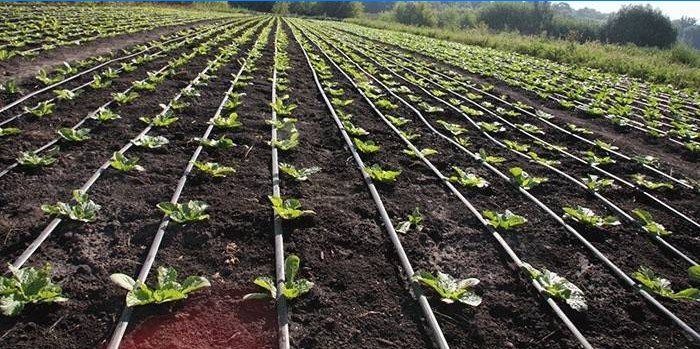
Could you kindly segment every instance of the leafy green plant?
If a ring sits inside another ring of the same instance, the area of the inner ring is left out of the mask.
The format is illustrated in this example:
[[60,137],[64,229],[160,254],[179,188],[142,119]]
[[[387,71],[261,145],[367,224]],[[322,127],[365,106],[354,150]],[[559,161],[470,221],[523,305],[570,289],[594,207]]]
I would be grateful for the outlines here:
[[0,127],[0,137],[2,137],[19,134],[21,133],[21,129],[12,127],[4,128]]
[[409,214],[406,221],[402,221],[397,224],[395,231],[405,235],[412,227],[416,229],[419,233],[423,228],[421,224],[423,220],[423,216],[420,212],[418,207],[416,207],[411,214]]
[[301,210],[301,203],[299,200],[292,198],[284,200],[280,197],[276,196],[268,196],[273,208],[274,212],[281,218],[287,220],[293,219],[304,216],[316,214],[311,210]]
[[395,117],[390,115],[386,115],[386,117],[390,122],[393,125],[397,127],[400,127],[410,122],[411,120],[408,119],[403,117]]
[[647,232],[661,236],[669,235],[673,232],[667,230],[663,225],[654,221],[650,213],[640,208],[637,208],[631,211],[644,223],[643,228]]
[[46,204],[41,205],[41,210],[50,215],[64,216],[76,221],[89,222],[94,222],[97,218],[97,212],[100,210],[101,206],[90,200],[88,194],[80,190],[74,190],[72,193],[73,200],[68,203],[58,202],[54,205]]
[[576,126],[575,124],[570,123],[566,125],[568,126],[567,127],[571,132],[583,134],[593,134],[593,132],[585,128]]
[[271,120],[265,120],[266,123],[275,127],[275,129],[279,130],[283,129],[287,130],[291,130],[295,128],[295,126],[298,121],[298,119],[294,118],[288,118],[284,117],[286,118]]
[[13,79],[9,79],[0,85],[0,91],[9,96],[12,96],[20,93],[20,89],[15,80]]
[[280,161],[279,166],[280,171],[291,177],[297,181],[306,181],[310,175],[320,172],[322,168],[314,166],[309,168],[300,168],[298,169],[292,165]]
[[169,218],[178,223],[185,223],[201,221],[209,219],[210,215],[205,213],[205,211],[209,206],[206,202],[199,200],[190,200],[185,204],[166,202],[162,202],[156,205],[158,208],[166,214]]
[[141,147],[152,149],[159,148],[169,143],[168,139],[162,136],[157,136],[143,135],[143,136],[135,140],[130,141],[135,145]]
[[347,106],[353,103],[353,100],[351,99],[344,100],[342,99],[333,97],[331,100],[331,103],[335,106],[340,107]]
[[167,110],[167,111],[163,113],[159,113],[159,114],[153,117],[142,117],[138,119],[146,123],[152,125],[156,127],[167,127],[171,125],[176,122],[179,118],[175,116],[171,110]]
[[642,265],[636,272],[632,273],[632,277],[641,283],[646,290],[657,294],[663,297],[675,300],[689,300],[700,301],[700,290],[696,288],[689,288],[676,292],[673,291],[670,286],[671,285],[670,281],[658,275],[648,268]]
[[87,128],[83,128],[75,130],[75,129],[65,127],[58,130],[58,134],[63,138],[71,142],[82,142],[86,140],[90,139],[89,134],[91,130]]
[[416,140],[417,139],[421,137],[421,135],[414,130],[408,130],[406,131],[400,131],[400,135],[410,141]]
[[384,170],[377,164],[375,164],[370,167],[365,166],[364,168],[368,175],[374,180],[381,182],[395,182],[397,178],[401,173],[401,170]]
[[457,136],[467,132],[467,129],[458,124],[455,124],[449,123],[443,120],[437,120],[436,123],[440,125],[447,130],[454,136]]
[[219,163],[213,162],[194,162],[193,164],[195,168],[214,177],[225,177],[230,174],[232,174],[236,172],[234,168],[232,167],[220,165]]
[[540,128],[534,125],[527,123],[523,123],[525,124],[518,124],[514,125],[519,129],[531,134],[545,134],[545,132]]
[[638,184],[648,189],[654,190],[659,189],[673,189],[673,184],[668,182],[654,182],[646,179],[646,176],[641,174],[635,174],[630,177]]
[[525,224],[528,221],[525,217],[515,214],[509,210],[505,210],[505,213],[497,213],[493,211],[483,211],[482,215],[487,221],[487,223],[497,229],[509,230],[518,226]]
[[375,102],[375,105],[382,109],[387,110],[394,110],[398,108],[398,105],[391,103],[391,101],[384,99],[380,99]]
[[457,183],[464,187],[477,188],[486,188],[489,184],[484,178],[480,177],[475,174],[471,173],[467,173],[463,170],[458,167],[454,166],[452,168],[456,173],[456,175],[451,176],[447,179],[452,183]]
[[610,216],[602,217],[595,214],[591,209],[577,205],[576,209],[569,207],[562,207],[565,213],[563,217],[573,220],[579,223],[591,226],[600,227],[609,225],[613,226],[621,224],[619,220],[615,216]]
[[427,113],[433,113],[442,112],[445,110],[441,107],[437,106],[433,106],[425,102],[420,102],[419,104],[418,102],[419,109],[420,108]]
[[588,308],[583,291],[565,278],[558,275],[544,268],[541,270],[536,269],[527,263],[523,263],[522,267],[529,273],[530,277],[541,285],[545,293],[552,297],[562,300],[568,304],[572,309],[580,312],[582,311],[586,311]]
[[466,106],[460,106],[459,109],[464,113],[470,116],[477,117],[482,116],[485,114],[483,112]]
[[228,117],[224,117],[218,116],[212,119],[210,123],[217,127],[221,128],[234,129],[238,128],[243,125],[239,120],[237,112],[231,112]]
[[595,166],[599,165],[603,165],[615,163],[617,162],[610,157],[608,156],[598,156],[594,151],[590,150],[587,151],[583,152],[582,151],[583,157],[583,159],[587,161],[590,164]]
[[146,170],[142,166],[138,165],[139,159],[138,157],[129,157],[125,156],[122,152],[117,151],[113,155],[110,162],[111,167],[118,170],[122,172],[128,172],[132,170],[141,171]]
[[157,87],[158,86],[154,83],[146,81],[134,81],[132,84],[133,88],[138,91],[155,91]]
[[546,177],[537,177],[531,176],[520,167],[514,167],[510,168],[510,172],[514,179],[520,187],[525,188],[523,189],[529,190],[535,187],[548,180]]
[[530,149],[530,145],[526,144],[523,144],[515,141],[509,140],[503,140],[504,144],[509,148],[520,152],[526,152]]
[[413,275],[412,279],[415,281],[430,287],[440,296],[442,301],[446,303],[451,304],[457,301],[464,304],[472,306],[478,306],[482,301],[481,297],[476,294],[473,289],[479,282],[477,278],[457,279],[447,274],[440,272],[435,276],[427,272],[419,271]]
[[57,160],[56,156],[58,155],[59,151],[59,147],[55,147],[48,150],[44,155],[40,155],[31,151],[24,152],[20,153],[20,155],[17,159],[17,161],[20,165],[29,167],[33,167],[48,166],[54,164]]
[[219,139],[213,139],[196,137],[193,139],[201,145],[209,148],[224,149],[228,149],[237,145],[232,140],[223,134]]
[[373,141],[370,140],[366,141],[361,141],[363,140],[357,138],[353,138],[353,142],[355,146],[359,151],[363,153],[368,154],[374,153],[380,150],[380,146],[376,145]]
[[32,108],[24,107],[24,111],[34,116],[39,117],[44,117],[49,115],[53,113],[55,104],[48,101],[43,101],[38,103],[35,107]]
[[[430,148],[425,148],[421,150],[420,151],[420,156],[425,157],[436,154],[439,152],[437,150]],[[407,155],[411,157],[418,157],[418,154],[414,151],[410,149],[405,149],[401,151]]]
[[502,163],[506,161],[506,159],[502,157],[488,155],[483,148],[479,150],[479,155],[478,153],[479,159],[480,159],[489,164],[493,165]]
[[89,86],[94,89],[101,89],[107,87],[111,85],[111,81],[100,75],[93,75],[93,79]]
[[205,278],[200,276],[190,276],[186,278],[180,284],[177,280],[177,272],[174,268],[160,266],[157,271],[157,283],[154,288],[151,288],[140,280],[135,280],[131,277],[125,274],[117,273],[111,275],[110,278],[115,284],[129,291],[126,296],[126,305],[129,307],[151,304],[159,304],[188,298],[189,294],[202,288],[210,286],[210,282]]
[[581,181],[584,182],[589,189],[594,191],[598,191],[601,189],[608,187],[615,187],[613,179],[609,179],[605,178],[600,179],[598,175],[587,174],[587,177],[581,178]]
[[[296,298],[309,292],[313,288],[314,283],[306,279],[301,278],[297,280],[297,276],[300,268],[300,259],[295,255],[289,255],[285,260],[285,281],[282,285],[281,290],[281,295],[288,300]],[[255,284],[267,290],[267,292],[253,293],[248,294],[243,297],[244,300],[253,299],[266,299],[268,298],[275,299],[277,295],[277,288],[273,277],[257,277],[254,281]]]
[[356,127],[351,121],[347,120],[343,122],[343,126],[346,131],[346,132],[355,137],[368,135],[370,133],[365,130],[359,127]]
[[528,152],[527,154],[536,162],[545,165],[550,166],[554,166],[560,164],[560,161],[547,159],[538,155],[537,153],[533,152]]
[[279,99],[276,99],[274,103],[270,103],[270,105],[275,113],[279,116],[287,116],[291,115],[292,111],[298,106],[294,104],[284,105],[284,101],[282,99],[278,98]]
[[54,90],[53,92],[59,100],[64,101],[69,100],[73,100],[78,94],[70,90],[66,89],[63,89],[59,90]]
[[17,268],[10,264],[8,267],[12,275],[8,277],[0,276],[0,310],[4,316],[18,316],[28,304],[63,302],[68,300],[62,296],[62,290],[60,286],[52,282],[51,278],[52,270],[52,265],[48,263],[42,268],[36,269],[32,267]]
[[691,281],[696,283],[700,283],[700,265],[694,265],[688,268],[688,276]]
[[603,150],[607,151],[611,151],[618,150],[619,148],[611,144],[598,139],[595,139],[594,142],[596,146]]
[[280,150],[285,151],[295,148],[299,143],[299,133],[294,129],[290,134],[288,139],[281,140],[275,139],[270,142],[270,145]]
[[98,112],[93,115],[92,118],[101,122],[116,120],[121,118],[119,115],[109,109],[104,108],[100,108]]

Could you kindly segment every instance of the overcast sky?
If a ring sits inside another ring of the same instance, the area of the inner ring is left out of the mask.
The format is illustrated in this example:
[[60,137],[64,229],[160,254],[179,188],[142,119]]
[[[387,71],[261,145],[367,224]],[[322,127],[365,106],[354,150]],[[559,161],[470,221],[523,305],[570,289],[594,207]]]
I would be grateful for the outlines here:
[[677,19],[683,16],[687,16],[694,17],[700,21],[700,1],[565,1],[573,8],[578,9],[586,7],[592,8],[602,12],[609,13],[617,10],[624,5],[634,3],[646,3],[650,4],[654,7],[658,8],[672,19]]

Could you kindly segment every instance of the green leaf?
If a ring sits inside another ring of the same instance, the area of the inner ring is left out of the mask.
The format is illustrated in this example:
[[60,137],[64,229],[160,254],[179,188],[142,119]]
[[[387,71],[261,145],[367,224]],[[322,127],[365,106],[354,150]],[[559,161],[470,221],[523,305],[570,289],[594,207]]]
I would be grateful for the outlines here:
[[353,142],[355,146],[358,150],[363,153],[368,154],[374,153],[380,150],[380,146],[376,145],[373,141],[369,140],[367,141],[363,141],[357,138],[353,138]]
[[396,171],[390,170],[384,170],[377,164],[375,164],[370,167],[365,166],[364,169],[370,177],[374,180],[381,182],[395,182],[397,178],[401,173],[400,169]]
[[613,226],[621,224],[619,220],[614,216],[610,216],[602,217],[595,214],[591,209],[577,205],[576,209],[569,207],[562,207],[565,213],[562,217],[570,219],[582,224],[598,227],[602,227],[608,225]]
[[274,212],[281,218],[287,220],[293,219],[304,216],[316,214],[311,210],[302,210],[300,201],[296,199],[292,198],[284,200],[282,198],[275,196],[268,196],[273,208]]
[[472,289],[480,282],[477,278],[460,279],[454,278],[448,274],[437,272],[437,277],[427,272],[419,271],[413,275],[412,279],[433,289],[441,298],[443,302],[450,304],[456,301],[472,306],[477,306],[481,304],[482,300]]
[[497,213],[493,211],[483,211],[482,215],[487,221],[487,223],[497,229],[509,230],[518,226],[525,224],[528,220],[522,216],[515,214],[509,210],[505,210],[505,213]]
[[204,213],[209,206],[206,202],[197,200],[191,200],[184,204],[174,204],[170,202],[161,202],[156,206],[160,209],[173,220],[178,223],[184,223],[195,222],[210,219],[209,215]]
[[544,268],[541,271],[533,267],[527,263],[523,263],[522,267],[529,273],[533,280],[537,281],[548,295],[565,301],[572,309],[580,312],[582,311],[586,311],[588,308],[583,291],[565,278],[558,275]]

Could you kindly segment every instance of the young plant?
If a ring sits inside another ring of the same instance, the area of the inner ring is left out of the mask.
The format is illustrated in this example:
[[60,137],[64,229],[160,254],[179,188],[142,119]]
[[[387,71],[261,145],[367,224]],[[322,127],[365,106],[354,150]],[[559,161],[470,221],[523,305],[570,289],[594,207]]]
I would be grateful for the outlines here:
[[316,213],[311,210],[301,210],[301,203],[299,200],[292,198],[284,200],[280,197],[276,196],[268,196],[273,208],[274,212],[281,218],[285,220],[289,220],[304,216],[310,215],[314,215]]
[[12,127],[6,128],[4,128],[0,127],[0,137],[2,137],[19,134],[21,133],[21,129]]
[[69,100],[73,100],[78,94],[70,90],[66,89],[62,89],[60,90],[54,90],[53,92],[57,97],[59,100],[64,101]]
[[166,214],[169,218],[178,223],[187,223],[201,221],[209,219],[209,215],[204,212],[209,206],[206,202],[198,200],[190,200],[185,204],[166,202],[162,202],[156,205],[158,208]]
[[386,110],[394,110],[398,108],[398,105],[391,103],[391,101],[384,99],[380,99],[375,102],[375,105],[380,108]]
[[594,142],[596,146],[603,150],[607,151],[611,151],[618,150],[619,148],[609,143],[607,143],[598,139],[595,139]]
[[59,150],[57,146],[47,151],[45,155],[40,155],[30,151],[20,153],[20,155],[17,159],[17,161],[20,165],[30,167],[34,167],[47,166],[51,165],[57,161],[56,155],[57,157]]
[[120,116],[114,112],[109,109],[104,108],[100,108],[98,112],[93,115],[92,118],[101,122],[111,121],[113,120],[120,119]]
[[179,118],[174,116],[173,111],[169,110],[163,113],[160,113],[154,117],[142,117],[138,119],[146,123],[152,125],[156,127],[167,127],[176,122]]
[[[420,153],[421,157],[425,157],[439,153],[438,152],[438,151],[434,149],[430,148],[425,148],[421,150],[420,149]],[[417,153],[414,151],[410,149],[405,149],[401,151],[407,155],[411,157],[419,157]]]
[[526,144],[523,144],[515,141],[509,140],[503,140],[504,144],[509,148],[520,152],[526,152],[530,149],[530,145]]
[[587,174],[587,177],[581,178],[581,181],[584,182],[589,189],[594,191],[598,191],[603,188],[608,187],[615,187],[613,179],[605,179],[607,178],[599,179],[598,175]]
[[239,120],[237,112],[231,112],[228,117],[224,117],[218,116],[212,119],[210,123],[219,128],[234,129],[238,128],[243,125]]
[[42,268],[36,269],[32,267],[15,268],[12,264],[8,266],[12,275],[7,277],[0,276],[0,310],[4,316],[18,316],[28,304],[63,302],[68,300],[62,296],[62,290],[60,286],[52,282],[51,278],[52,270],[52,265],[48,263]]
[[298,121],[298,119],[294,118],[286,118],[285,116],[285,118],[273,120],[265,120],[265,123],[273,126],[278,130],[282,130],[282,129],[290,131],[296,128],[295,127],[295,126]]
[[194,167],[201,171],[210,175],[214,177],[225,177],[230,174],[232,174],[236,172],[234,168],[232,167],[220,165],[219,163],[213,162],[205,162],[207,163],[199,162],[194,162]]
[[356,148],[361,152],[365,154],[369,154],[374,153],[380,150],[380,146],[376,145],[373,141],[370,140],[366,141],[361,141],[363,140],[357,138],[353,138],[353,142]]
[[143,135],[143,136],[135,140],[130,141],[135,145],[141,147],[152,149],[159,148],[169,143],[168,139],[162,136],[155,136]]
[[[300,268],[300,259],[295,255],[289,255],[285,260],[285,281],[282,285],[280,292],[283,297],[288,300],[296,298],[309,292],[314,285],[314,283],[306,279],[296,279]],[[244,300],[253,299],[276,299],[277,295],[277,288],[273,277],[257,277],[254,281],[255,284],[267,290],[267,292],[254,293],[246,294],[243,298]]]
[[456,173],[456,175],[451,176],[447,179],[452,183],[457,183],[464,187],[475,188],[486,188],[489,184],[484,178],[480,177],[475,174],[471,173],[467,173],[463,170],[458,167],[454,166],[452,168]]
[[351,135],[356,137],[368,135],[370,133],[365,130],[359,127],[356,127],[351,121],[347,120],[343,122],[343,126],[347,133]]
[[654,182],[646,179],[646,176],[641,174],[635,174],[630,177],[638,184],[648,189],[654,190],[661,189],[673,189],[673,184],[668,182]]
[[567,123],[567,127],[571,132],[583,134],[593,134],[593,132],[585,128],[581,127],[579,127],[574,124],[569,123],[568,125]]
[[510,172],[514,179],[518,184],[518,185],[524,189],[529,190],[539,185],[544,182],[549,180],[545,177],[537,177],[531,176],[520,167],[514,167],[510,168]]
[[497,229],[509,230],[518,226],[525,224],[528,220],[522,216],[513,213],[509,210],[505,210],[505,213],[497,213],[493,211],[483,211],[482,215],[487,221],[487,223]]
[[443,120],[437,120],[436,123],[440,125],[448,131],[454,136],[457,136],[467,132],[467,129],[458,124],[455,124],[449,123]]
[[126,306],[131,307],[155,303],[159,304],[188,298],[189,294],[202,288],[210,286],[210,282],[205,278],[200,276],[189,276],[180,283],[177,280],[177,272],[174,268],[160,266],[157,272],[157,283],[155,287],[151,288],[139,280],[135,280],[131,277],[127,275],[119,273],[111,274],[110,279],[117,285],[129,291],[126,296]]
[[283,140],[275,139],[270,142],[270,145],[280,150],[285,151],[295,148],[299,143],[299,133],[294,129],[290,134],[290,138]]
[[485,131],[491,133],[495,133],[504,132],[505,130],[501,123],[495,121],[491,123],[481,121],[483,122],[478,122],[477,125]]
[[138,93],[134,91],[131,91],[127,93],[120,92],[116,93],[112,93],[113,100],[119,104],[120,105],[122,105],[127,104],[132,102],[139,97]]
[[132,84],[133,88],[138,91],[155,91],[157,86],[156,84],[146,81],[134,81]]
[[423,220],[423,216],[420,212],[418,207],[416,207],[411,214],[409,214],[406,221],[401,221],[396,227],[395,231],[405,235],[412,227],[416,229],[419,233],[424,227],[420,224]]
[[34,116],[39,117],[44,117],[49,115],[53,113],[55,104],[48,101],[42,101],[44,102],[39,102],[36,106],[32,108],[24,107],[24,111]]
[[270,103],[270,105],[277,115],[282,117],[291,115],[292,111],[298,106],[294,104],[284,105],[284,101],[280,98],[277,98],[274,103]]
[[406,118],[402,117],[395,117],[390,115],[386,115],[386,117],[390,122],[393,125],[397,127],[400,127],[410,122],[410,120]]
[[514,125],[519,129],[531,134],[539,134],[544,135],[545,133],[542,129],[534,125],[527,123],[523,123],[525,124],[518,124]]
[[583,291],[565,278],[558,275],[544,268],[541,271],[533,267],[527,263],[523,263],[523,267],[529,274],[532,279],[538,282],[549,296],[562,300],[568,304],[572,309],[580,312],[582,311],[586,311],[588,308]]
[[80,190],[74,190],[72,194],[73,200],[68,203],[58,202],[54,205],[46,204],[41,205],[41,210],[50,215],[64,216],[76,221],[89,222],[94,222],[97,218],[97,212],[100,210],[101,206],[90,200],[88,194]]
[[478,154],[480,159],[489,164],[493,165],[502,163],[506,161],[506,159],[502,157],[488,155],[483,148],[479,150],[479,154]]
[[128,172],[132,170],[135,170],[140,172],[146,170],[142,166],[138,165],[139,157],[129,157],[125,156],[122,152],[116,151],[111,159],[110,166],[113,168],[118,170],[122,172]]
[[377,164],[375,164],[370,167],[365,166],[364,168],[368,175],[374,180],[385,183],[388,182],[395,182],[397,178],[402,172],[399,170],[384,170]]
[[89,86],[94,89],[101,89],[107,87],[111,85],[111,81],[99,75],[93,75],[93,79]]
[[447,274],[441,272],[437,272],[437,277],[427,272],[419,271],[412,276],[413,280],[430,287],[440,296],[442,301],[446,303],[451,304],[457,301],[464,304],[472,306],[478,306],[482,301],[481,297],[476,294],[473,289],[479,282],[477,278],[457,279]]
[[208,139],[197,137],[194,138],[195,141],[199,142],[200,145],[210,148],[223,149],[228,149],[237,145],[229,138],[223,135],[218,139]]
[[632,277],[641,283],[645,289],[666,298],[674,300],[689,300],[700,301],[700,290],[696,288],[689,288],[676,292],[673,291],[670,286],[671,285],[670,281],[658,275],[648,268],[641,265],[637,272],[632,273]]
[[400,135],[410,141],[416,140],[417,139],[421,137],[421,135],[414,130],[408,130],[406,131],[400,131]]
[[595,166],[599,165],[603,165],[615,163],[616,161],[611,158],[612,157],[606,156],[598,156],[594,151],[590,150],[584,152],[582,152],[583,156],[583,158],[590,164]]
[[58,130],[58,134],[63,138],[68,141],[73,142],[82,142],[86,140],[90,139],[89,134],[91,130],[87,128],[83,128],[75,130],[74,129],[65,127]]
[[610,216],[602,217],[595,214],[591,209],[577,205],[576,209],[569,207],[562,207],[565,213],[563,217],[573,220],[576,222],[587,225],[597,227],[601,227],[609,225],[613,226],[621,224],[619,220],[615,216]]
[[321,168],[315,166],[308,168],[300,168],[298,169],[292,165],[286,163],[280,162],[279,167],[280,171],[291,177],[297,181],[306,181],[310,175],[314,174],[321,171]]
[[694,265],[688,268],[688,276],[691,281],[695,283],[700,283],[700,265]]
[[652,217],[650,213],[640,208],[637,208],[631,211],[644,223],[643,228],[647,232],[661,236],[670,235],[672,232],[665,229],[665,227],[659,223],[655,222]]
[[532,152],[528,152],[527,154],[536,162],[545,165],[550,166],[554,166],[560,164],[560,161],[556,160],[550,160],[542,157],[537,154],[538,153]]
[[433,113],[442,112],[445,110],[441,107],[437,106],[433,106],[425,102],[420,102],[419,104],[418,102],[419,109],[420,108],[427,113]]

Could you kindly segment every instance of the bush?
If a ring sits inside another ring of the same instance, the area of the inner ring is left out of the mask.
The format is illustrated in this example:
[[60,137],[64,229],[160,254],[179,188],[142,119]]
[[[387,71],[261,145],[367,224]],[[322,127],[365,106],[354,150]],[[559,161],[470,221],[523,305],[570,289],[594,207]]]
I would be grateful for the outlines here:
[[664,15],[658,10],[654,9],[648,5],[627,5],[617,12],[610,16],[603,29],[604,40],[613,43],[633,43],[639,46],[653,46],[661,48],[667,48],[673,45],[676,41],[677,32],[669,18]]
[[433,27],[437,25],[437,20],[435,12],[430,4],[421,2],[409,2],[407,3],[397,3],[394,8],[394,14],[396,21],[403,24],[428,27]]

